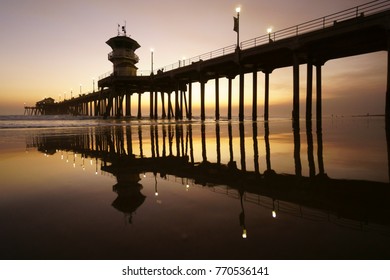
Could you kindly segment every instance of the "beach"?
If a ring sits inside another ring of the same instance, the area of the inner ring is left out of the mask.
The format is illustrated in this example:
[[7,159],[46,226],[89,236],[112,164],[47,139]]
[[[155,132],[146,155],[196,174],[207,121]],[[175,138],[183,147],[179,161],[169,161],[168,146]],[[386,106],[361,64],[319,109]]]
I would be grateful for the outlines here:
[[122,259],[239,259],[388,259],[390,255],[390,224],[387,218],[390,211],[388,203],[390,196],[388,150],[384,117],[324,118],[320,131],[315,121],[311,123],[301,122],[298,130],[293,130],[292,121],[287,119],[276,119],[266,122],[211,120],[202,121],[146,120],[127,119],[123,120],[50,116],[0,117],[0,172],[1,176],[0,215],[1,232],[0,255],[2,260],[39,259],[111,260]]

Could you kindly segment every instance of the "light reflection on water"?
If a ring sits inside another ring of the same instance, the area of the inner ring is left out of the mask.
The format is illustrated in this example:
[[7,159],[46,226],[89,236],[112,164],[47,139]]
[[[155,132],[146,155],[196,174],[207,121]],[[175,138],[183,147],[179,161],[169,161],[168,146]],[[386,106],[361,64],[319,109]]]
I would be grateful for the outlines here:
[[389,258],[389,205],[390,192],[386,134],[384,119],[327,119],[319,132],[314,124],[301,124],[301,131],[293,131],[290,121],[261,122],[151,123],[125,122],[121,125],[58,129],[0,131],[8,140],[12,140],[19,149],[3,147],[0,163],[2,181],[0,201],[0,221],[4,229],[0,234],[2,258],[109,259],[289,259]]

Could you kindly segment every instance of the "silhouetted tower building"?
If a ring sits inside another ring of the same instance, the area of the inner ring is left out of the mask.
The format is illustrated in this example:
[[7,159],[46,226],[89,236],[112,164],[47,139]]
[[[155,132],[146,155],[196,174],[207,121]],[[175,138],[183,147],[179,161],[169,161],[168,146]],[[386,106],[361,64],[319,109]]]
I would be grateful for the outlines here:
[[139,60],[138,56],[135,54],[135,50],[139,48],[140,46],[137,41],[134,40],[127,36],[125,26],[123,26],[122,29],[123,33],[121,35],[118,28],[118,36],[110,38],[106,43],[111,47],[113,51],[108,54],[108,58],[113,64],[113,76],[137,76],[137,68],[135,65]]

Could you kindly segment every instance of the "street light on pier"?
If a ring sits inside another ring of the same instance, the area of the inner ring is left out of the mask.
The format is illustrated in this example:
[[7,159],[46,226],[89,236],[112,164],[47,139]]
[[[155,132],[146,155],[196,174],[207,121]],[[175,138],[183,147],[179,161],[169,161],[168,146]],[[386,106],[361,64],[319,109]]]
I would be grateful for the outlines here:
[[237,48],[235,49],[240,49],[239,44],[239,18],[241,9],[242,8],[238,6],[235,10],[236,10],[237,16],[238,17],[234,17],[234,27],[233,29],[236,33],[237,31]]
[[267,28],[267,32],[269,36],[269,42],[272,42],[271,35],[272,31],[272,27],[268,27],[270,28]]
[[150,51],[151,51],[151,75],[155,74],[152,72],[154,72],[153,65],[154,67],[153,62],[154,49],[152,47]]

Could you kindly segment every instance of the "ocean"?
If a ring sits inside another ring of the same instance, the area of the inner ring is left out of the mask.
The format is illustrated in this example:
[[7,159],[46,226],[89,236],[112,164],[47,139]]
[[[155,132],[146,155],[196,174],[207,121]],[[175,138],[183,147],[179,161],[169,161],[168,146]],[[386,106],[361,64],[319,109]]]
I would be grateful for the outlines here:
[[122,120],[64,116],[0,116],[0,253],[1,259],[58,259],[93,260],[140,259],[151,260],[196,259],[201,260],[212,259],[277,259],[388,259],[390,255],[390,229],[389,140],[384,117],[363,117],[323,118],[321,127],[315,121],[308,123],[302,120],[298,129],[294,129],[290,119],[272,119],[268,122],[247,120],[243,122],[223,120],[189,121],[133,119]]

